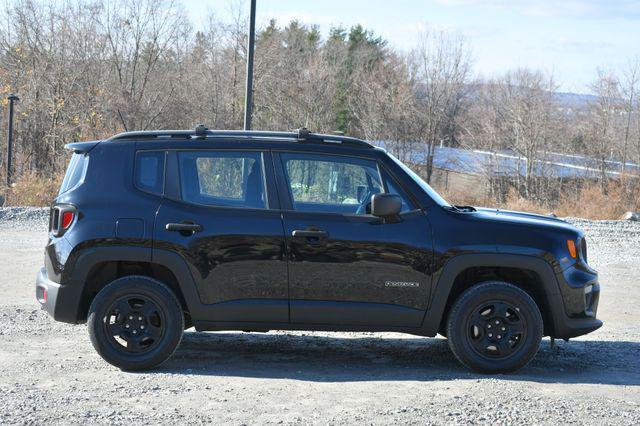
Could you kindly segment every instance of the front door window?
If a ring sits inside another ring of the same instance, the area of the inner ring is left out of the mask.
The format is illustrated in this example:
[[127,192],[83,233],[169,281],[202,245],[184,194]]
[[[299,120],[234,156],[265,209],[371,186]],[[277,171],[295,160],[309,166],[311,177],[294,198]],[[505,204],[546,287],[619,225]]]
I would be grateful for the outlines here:
[[379,170],[375,161],[348,157],[306,154],[283,154],[282,156],[294,210],[300,211],[351,214],[370,214],[370,199],[373,194],[383,192]]

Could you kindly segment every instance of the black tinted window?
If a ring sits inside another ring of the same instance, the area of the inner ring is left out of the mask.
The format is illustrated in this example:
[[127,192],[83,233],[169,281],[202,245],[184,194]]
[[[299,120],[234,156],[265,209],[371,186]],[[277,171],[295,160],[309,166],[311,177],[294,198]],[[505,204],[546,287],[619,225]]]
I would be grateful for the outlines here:
[[401,212],[405,212],[410,211],[415,209],[414,205],[401,187],[394,181],[390,178],[386,178],[385,181],[387,188],[388,193],[397,195],[401,197],[402,201],[402,205]]
[[183,151],[178,153],[182,196],[183,200],[199,204],[247,208],[266,208],[262,160],[261,152],[213,151]]
[[350,214],[370,214],[370,199],[373,194],[383,192],[379,172],[375,161],[349,157],[311,154],[282,154],[294,210]]
[[74,153],[72,156],[60,189],[59,194],[61,194],[70,190],[82,183],[85,173],[88,161],[88,156],[85,154]]
[[142,190],[158,194],[163,194],[165,151],[140,151],[136,156],[135,179],[135,185]]

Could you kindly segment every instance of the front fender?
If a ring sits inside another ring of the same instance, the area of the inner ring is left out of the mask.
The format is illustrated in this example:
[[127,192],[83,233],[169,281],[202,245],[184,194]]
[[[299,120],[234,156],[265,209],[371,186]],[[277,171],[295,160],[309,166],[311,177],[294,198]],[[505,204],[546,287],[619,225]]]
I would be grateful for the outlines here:
[[531,256],[516,254],[502,254],[486,253],[484,254],[463,254],[453,257],[446,262],[441,271],[434,279],[435,284],[431,300],[422,325],[425,335],[435,336],[444,317],[447,302],[457,276],[465,270],[474,267],[505,267],[531,271],[535,273],[540,279],[547,305],[551,311],[550,315],[553,320],[553,329],[557,331],[561,324],[561,319],[565,316],[558,283],[551,265],[545,260]]

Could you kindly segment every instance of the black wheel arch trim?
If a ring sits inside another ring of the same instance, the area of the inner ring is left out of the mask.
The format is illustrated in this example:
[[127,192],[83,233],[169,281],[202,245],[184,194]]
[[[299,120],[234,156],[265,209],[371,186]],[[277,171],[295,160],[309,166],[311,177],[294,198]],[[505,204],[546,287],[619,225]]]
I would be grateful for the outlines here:
[[81,323],[85,321],[82,307],[84,302],[82,298],[84,294],[87,278],[92,268],[99,263],[110,261],[132,261],[151,262],[151,247],[122,246],[109,245],[97,247],[86,248],[74,254],[74,261],[68,275],[64,274],[59,287],[53,315],[55,320],[70,323]]
[[527,255],[498,253],[474,254],[460,254],[448,260],[444,266],[436,281],[429,306],[424,318],[422,326],[425,335],[433,336],[437,333],[443,318],[449,296],[453,288],[456,277],[466,269],[474,267],[507,267],[532,271],[537,274],[543,287],[543,292],[552,322],[550,329],[554,337],[567,338],[587,333],[598,328],[602,323],[596,319],[578,321],[570,319],[565,312],[558,281],[552,267],[546,260]]
[[176,253],[166,250],[147,247],[117,246],[105,246],[89,248],[79,254],[73,271],[70,275],[67,283],[61,284],[66,289],[64,297],[58,299],[56,313],[60,313],[55,319],[66,322],[79,323],[84,321],[80,312],[81,300],[89,273],[94,266],[100,263],[112,261],[123,261],[153,263],[166,267],[174,274],[188,308],[192,315],[199,312],[204,306],[200,302],[195,282],[185,260]]
[[199,318],[206,314],[206,305],[202,304],[196,283],[185,259],[178,254],[169,250],[153,248],[152,263],[159,264],[169,269],[174,275],[177,281],[192,319]]

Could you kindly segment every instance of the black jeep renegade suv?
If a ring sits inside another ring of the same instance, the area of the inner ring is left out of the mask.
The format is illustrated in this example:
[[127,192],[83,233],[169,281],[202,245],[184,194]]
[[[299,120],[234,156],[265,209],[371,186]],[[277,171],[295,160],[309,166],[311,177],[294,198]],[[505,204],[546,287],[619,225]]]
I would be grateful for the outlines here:
[[592,332],[603,324],[595,317],[600,289],[595,271],[588,266],[584,233],[562,220],[531,214],[450,205],[413,172],[387,152],[358,139],[310,133],[305,129],[295,132],[210,131],[201,126],[192,131],[127,132],[103,141],[73,143],[68,146],[74,153],[60,191],[52,206],[45,264],[37,277],[36,298],[56,320],[72,323],[87,323],[92,344],[105,361],[126,370],[149,369],[168,359],[179,345],[184,329],[267,331],[271,329],[353,331],[393,331],[425,336],[445,335],[456,358],[473,370],[490,373],[514,371],[528,363],[536,353],[543,335],[566,339]]

